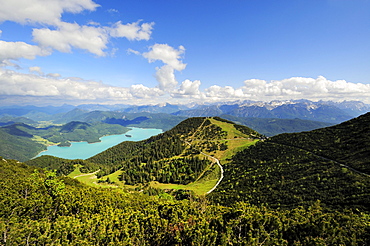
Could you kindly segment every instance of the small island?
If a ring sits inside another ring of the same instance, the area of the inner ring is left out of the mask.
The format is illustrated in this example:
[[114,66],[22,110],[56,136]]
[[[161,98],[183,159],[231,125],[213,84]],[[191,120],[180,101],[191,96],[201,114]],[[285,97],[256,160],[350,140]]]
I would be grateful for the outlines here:
[[63,147],[70,147],[71,145],[72,144],[68,141],[65,141],[60,143],[56,146]]

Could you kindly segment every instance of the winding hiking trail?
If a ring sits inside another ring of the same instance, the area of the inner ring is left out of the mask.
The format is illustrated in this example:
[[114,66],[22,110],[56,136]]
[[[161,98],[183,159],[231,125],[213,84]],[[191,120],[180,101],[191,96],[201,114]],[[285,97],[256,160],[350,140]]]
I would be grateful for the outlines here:
[[[213,188],[207,192],[205,193],[208,194],[215,190],[222,180],[224,176],[223,173],[224,175],[224,170],[218,159],[205,153],[200,151],[201,154],[206,156],[207,157],[212,159],[214,163],[215,162],[220,168],[221,172],[221,176],[220,178]],[[189,142],[185,141],[184,142],[190,146],[192,145]],[[201,176],[204,174],[199,175]]]
[[222,180],[224,176],[224,174],[223,176],[224,172],[223,168],[220,163],[218,159],[202,152],[200,153],[214,160],[220,168],[221,172],[221,176],[220,178],[213,188],[206,193],[207,194],[208,194],[215,190]]
[[[221,176],[217,182],[212,189],[209,190],[209,191],[205,193],[208,194],[215,190],[220,183],[224,177],[224,170],[218,159],[205,153],[201,151],[199,151],[201,154],[213,160],[213,163],[216,163],[219,167],[221,171]],[[195,135],[204,124],[205,122],[209,117],[206,117],[199,127],[196,129],[190,138],[193,138],[195,137]],[[191,146],[191,143],[185,140],[183,140],[184,142],[190,146]],[[203,175],[203,173],[199,176],[199,177]],[[195,139],[191,139],[193,140]]]

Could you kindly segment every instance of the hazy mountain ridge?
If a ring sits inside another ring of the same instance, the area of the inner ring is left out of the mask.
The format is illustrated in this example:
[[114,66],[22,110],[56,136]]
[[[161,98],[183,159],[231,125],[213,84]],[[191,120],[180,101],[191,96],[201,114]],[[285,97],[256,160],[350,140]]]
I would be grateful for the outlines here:
[[361,102],[351,101],[352,102],[345,101],[340,103],[319,101],[320,102],[314,102],[306,100],[300,100],[296,101],[282,101],[260,102],[253,102],[249,101],[229,104],[202,105],[191,109],[179,111],[172,114],[193,117],[210,115],[208,116],[219,116],[223,114],[226,114],[238,117],[272,118],[292,119],[297,118],[302,119],[333,123],[339,123],[357,116],[363,113],[370,111],[370,106]]
[[[343,114],[343,116],[349,115],[355,117],[367,112],[370,111],[370,105],[359,101],[345,101],[341,102],[325,101],[321,101],[315,102],[307,100],[286,100],[282,101],[278,100],[268,102],[256,101],[249,101],[221,102],[209,104],[176,105],[172,104],[144,105],[139,106],[116,104],[118,105],[108,105],[88,104],[76,106],[68,105],[63,105],[58,107],[54,106],[39,107],[33,106],[14,106],[0,107],[0,115],[21,116],[35,112],[39,112],[51,115],[68,112],[74,109],[78,109],[85,112],[98,111],[110,111],[132,113],[138,113],[142,112],[153,113],[163,113],[180,115],[197,116],[201,117],[206,116],[218,116],[214,114],[229,114],[235,110],[235,114],[239,111],[245,111],[249,107],[254,110],[261,109],[261,110],[266,109],[269,111],[274,111],[278,108],[283,107],[279,110],[297,108],[304,109],[312,114],[314,114],[317,109],[323,107],[324,105],[332,109],[339,109],[338,113]],[[289,112],[285,115],[277,111],[275,116],[282,115],[279,117],[272,117],[268,115],[271,118],[289,117]],[[201,115],[208,111],[209,115]],[[292,118],[299,118],[297,115]],[[267,111],[262,111],[261,115]]]

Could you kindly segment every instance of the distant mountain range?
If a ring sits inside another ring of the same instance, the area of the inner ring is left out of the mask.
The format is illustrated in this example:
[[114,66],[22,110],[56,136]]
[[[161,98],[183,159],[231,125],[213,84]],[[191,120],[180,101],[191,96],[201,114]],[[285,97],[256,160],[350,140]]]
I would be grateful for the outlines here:
[[370,105],[359,101],[345,101],[341,102],[323,101],[314,102],[307,100],[296,100],[280,101],[276,100],[271,102],[253,101],[242,101],[231,103],[218,103],[206,105],[197,104],[192,106],[167,104],[134,106],[121,104],[117,105],[106,105],[90,104],[75,106],[70,105],[38,107],[34,106],[16,106],[0,107],[0,118],[6,116],[20,117],[21,116],[34,120],[55,120],[55,115],[62,115],[71,111],[75,114],[96,111],[106,111],[124,113],[162,113],[175,115],[179,116],[194,117],[219,116],[225,114],[240,117],[270,118],[291,119],[297,118],[307,120],[311,120],[334,123],[339,123],[353,118],[370,111]]
[[339,123],[370,111],[370,105],[360,102],[350,101],[352,102],[345,101],[340,103],[320,101],[318,102],[314,102],[306,100],[301,100],[297,101],[283,101],[261,102],[244,102],[232,104],[200,105],[194,108],[180,111],[172,114],[191,117],[214,116],[219,116],[225,114],[238,117],[268,118],[291,119],[299,118],[298,119],[319,121],[333,123]]
[[207,117],[220,116],[247,126],[267,136],[271,136],[284,133],[307,131],[340,123],[353,118],[370,111],[370,105],[357,101],[349,101],[339,102],[324,101],[314,102],[306,100],[299,100],[295,101],[274,101],[268,102],[242,101],[230,103],[217,103],[206,105],[178,105],[168,104],[135,106],[119,104],[120,105],[107,105],[89,104],[76,106],[68,105],[63,105],[59,107],[51,106],[44,107],[26,106],[0,107],[0,127],[19,122],[31,125],[36,125],[41,121],[47,121],[56,124],[65,124],[71,121],[77,121],[89,123],[99,123],[118,124],[124,126],[128,126],[150,128],[158,128],[165,131],[170,129],[185,119],[191,117]]

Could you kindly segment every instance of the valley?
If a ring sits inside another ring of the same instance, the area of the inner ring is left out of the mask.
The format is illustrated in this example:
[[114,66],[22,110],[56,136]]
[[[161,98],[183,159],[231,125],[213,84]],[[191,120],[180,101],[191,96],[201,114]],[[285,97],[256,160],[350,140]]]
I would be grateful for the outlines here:
[[[3,244],[21,244],[26,241],[31,243],[88,245],[92,244],[143,245],[258,245],[262,243],[269,245],[329,245],[366,245],[370,243],[370,210],[370,151],[370,112],[336,125],[298,133],[285,133],[268,137],[246,126],[230,121],[235,118],[238,122],[248,119],[235,117],[192,117],[184,119],[170,129],[151,137],[136,141],[133,132],[123,132],[126,140],[90,157],[75,159],[67,159],[45,155],[23,162],[5,157],[0,158],[0,229],[2,233],[0,239]],[[55,138],[47,137],[47,131],[66,133],[79,132],[79,136],[89,135],[93,127],[109,123],[98,123],[100,113],[94,111],[94,118],[98,121],[62,123],[40,126],[15,123],[2,126],[3,136],[16,139],[23,147],[28,140],[44,146]],[[111,126],[141,121],[147,124],[149,120],[136,115],[134,119],[109,119]],[[164,115],[156,116],[145,114],[155,120],[156,125]]]

